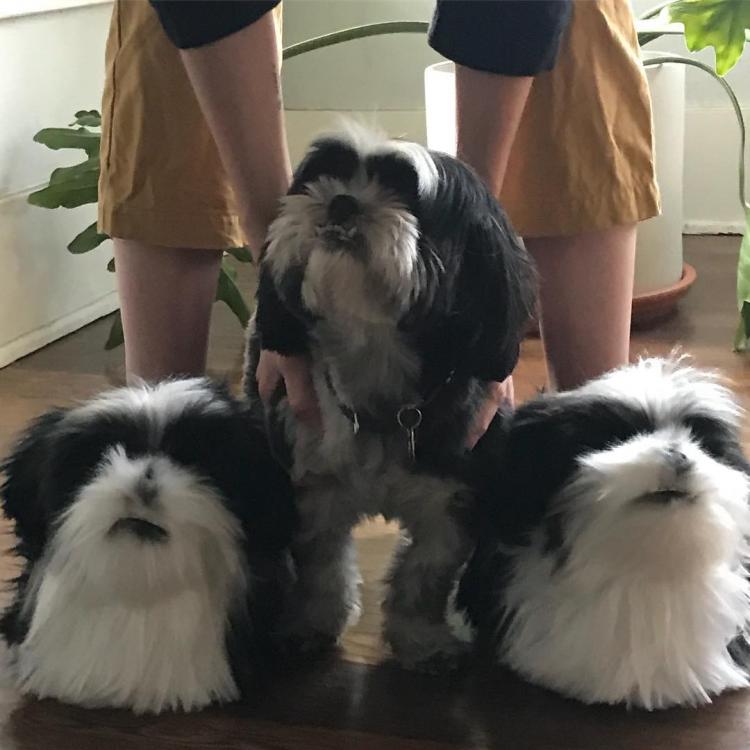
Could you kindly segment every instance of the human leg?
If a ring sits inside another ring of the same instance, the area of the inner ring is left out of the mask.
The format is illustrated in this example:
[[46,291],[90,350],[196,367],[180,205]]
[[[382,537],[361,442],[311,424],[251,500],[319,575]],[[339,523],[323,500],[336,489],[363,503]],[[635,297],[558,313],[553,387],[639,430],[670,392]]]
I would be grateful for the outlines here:
[[114,239],[114,249],[125,341],[126,371],[129,382],[137,378],[153,381],[176,375],[199,375],[205,371],[211,313],[222,255],[220,251],[156,246],[134,240]]
[[603,230],[556,237],[528,238],[525,243],[537,263],[540,279],[541,326],[547,358],[550,383],[558,389],[571,389],[628,361],[636,236],[636,224],[626,224]]

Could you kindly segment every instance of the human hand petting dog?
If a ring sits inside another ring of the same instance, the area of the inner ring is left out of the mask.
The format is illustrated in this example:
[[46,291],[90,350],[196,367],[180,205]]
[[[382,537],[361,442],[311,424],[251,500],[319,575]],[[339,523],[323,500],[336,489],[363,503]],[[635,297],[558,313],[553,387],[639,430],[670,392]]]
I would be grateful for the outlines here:
[[260,397],[264,403],[269,404],[277,387],[283,380],[289,405],[296,418],[311,427],[317,427],[322,423],[317,399],[312,380],[309,362],[306,356],[284,356],[266,349],[260,352],[256,375]]
[[[305,356],[285,356],[264,349],[260,355],[256,375],[261,399],[266,403],[270,402],[279,383],[283,380],[289,404],[296,417],[309,426],[319,426],[321,422],[319,407],[311,376],[309,361]],[[498,410],[505,405],[512,405],[514,400],[513,380],[511,376],[502,382],[489,383],[488,395],[475,418],[466,441],[467,449],[472,450],[487,430]]]
[[488,396],[481,405],[468,434],[466,444],[467,450],[472,450],[487,430],[499,409],[503,407],[512,407],[514,403],[514,391],[512,375],[501,382],[492,382],[488,384]]

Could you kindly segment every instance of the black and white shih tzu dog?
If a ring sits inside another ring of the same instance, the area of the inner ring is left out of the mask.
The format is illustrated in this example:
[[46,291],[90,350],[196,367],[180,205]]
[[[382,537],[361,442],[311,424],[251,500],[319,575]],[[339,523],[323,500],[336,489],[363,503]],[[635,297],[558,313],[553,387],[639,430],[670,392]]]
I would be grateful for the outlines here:
[[286,549],[293,531],[294,506],[287,474],[271,459],[264,430],[226,389],[202,378],[116,390],[79,406],[51,411],[30,425],[3,466],[2,509],[14,523],[23,570],[15,583],[15,597],[0,622],[0,631],[7,640],[17,682],[22,692],[86,706],[126,707],[138,712],[199,709],[213,701],[231,701],[253,682],[256,669],[265,666],[290,573]]
[[486,499],[480,543],[462,579],[457,598],[459,608],[478,631],[479,643],[493,650],[497,659],[533,682],[589,703],[621,703],[650,709],[701,704],[725,690],[747,686],[745,630],[750,612],[746,542],[750,528],[748,465],[739,443],[740,407],[714,374],[691,367],[682,360],[653,358],[619,369],[574,391],[541,396],[520,407],[507,421],[503,458],[496,471],[494,492]]
[[309,354],[323,425],[315,430],[295,421],[283,396],[272,414],[286,447],[297,492],[300,529],[293,546],[298,578],[286,625],[288,638],[303,650],[331,646],[359,610],[358,579],[350,531],[362,518],[380,514],[399,521],[407,534],[392,567],[385,603],[385,638],[404,666],[431,669],[451,663],[466,649],[451,633],[445,619],[446,603],[455,575],[471,551],[472,492],[462,472],[466,435],[489,381],[503,380],[516,364],[523,329],[534,303],[534,275],[528,256],[500,207],[474,172],[455,159],[408,142],[384,139],[361,130],[317,139],[302,162],[270,230],[261,266],[256,319],[248,350],[246,387],[251,398],[256,394],[255,367],[260,347],[287,355]]

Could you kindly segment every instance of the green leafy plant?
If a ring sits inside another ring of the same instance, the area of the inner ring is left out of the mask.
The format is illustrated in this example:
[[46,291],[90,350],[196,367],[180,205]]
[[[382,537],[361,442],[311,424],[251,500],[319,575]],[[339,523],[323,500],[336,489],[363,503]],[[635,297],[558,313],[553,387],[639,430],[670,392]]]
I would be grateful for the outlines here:
[[714,48],[717,74],[723,76],[731,70],[741,57],[750,25],[750,4],[745,0],[677,0],[668,9],[670,20],[683,23],[686,45],[690,51],[698,51],[709,46]]

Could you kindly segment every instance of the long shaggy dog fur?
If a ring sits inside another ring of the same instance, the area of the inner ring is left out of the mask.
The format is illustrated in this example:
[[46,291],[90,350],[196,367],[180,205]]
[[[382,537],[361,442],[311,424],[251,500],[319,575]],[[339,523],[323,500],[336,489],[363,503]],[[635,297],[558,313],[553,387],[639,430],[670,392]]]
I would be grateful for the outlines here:
[[746,563],[750,513],[748,506],[748,465],[739,445],[740,410],[733,396],[711,373],[692,368],[683,361],[648,359],[616,371],[573,392],[542,396],[521,407],[507,422],[503,454],[483,510],[483,536],[461,583],[457,603],[496,658],[530,680],[588,703],[624,703],[649,709],[704,703],[723,691],[748,685],[744,654],[744,634],[750,609]]
[[3,467],[2,509],[14,522],[23,570],[15,585],[14,599],[0,622],[0,630],[11,648],[18,684],[23,692],[87,706],[127,707],[139,712],[200,708],[213,701],[232,701],[250,684],[271,650],[285,586],[290,585],[287,551],[293,528],[294,511],[289,480],[271,459],[262,427],[257,426],[247,410],[224,389],[200,378],[111,392],[81,406],[51,411],[37,420],[20,439]]
[[[278,454],[285,454],[299,490],[300,531],[293,546],[299,576],[287,620],[287,635],[305,649],[332,644],[359,608],[358,577],[350,530],[363,517],[381,514],[402,524],[406,534],[391,572],[386,600],[385,636],[403,665],[428,668],[455,657],[464,647],[453,638],[445,622],[445,602],[456,574],[472,548],[468,525],[474,503],[464,472],[466,435],[489,380],[504,380],[516,363],[521,335],[534,301],[534,278],[528,257],[500,207],[473,172],[454,159],[410,143],[385,140],[362,132],[326,137],[315,142],[296,173],[294,182],[270,231],[261,267],[256,326],[250,341],[246,383],[250,397],[256,398],[255,366],[260,346],[286,355],[303,353],[311,358],[314,384],[322,412],[322,433],[296,422],[282,396],[272,416]],[[415,456],[410,456],[409,420],[418,420],[422,420],[413,434]]]

